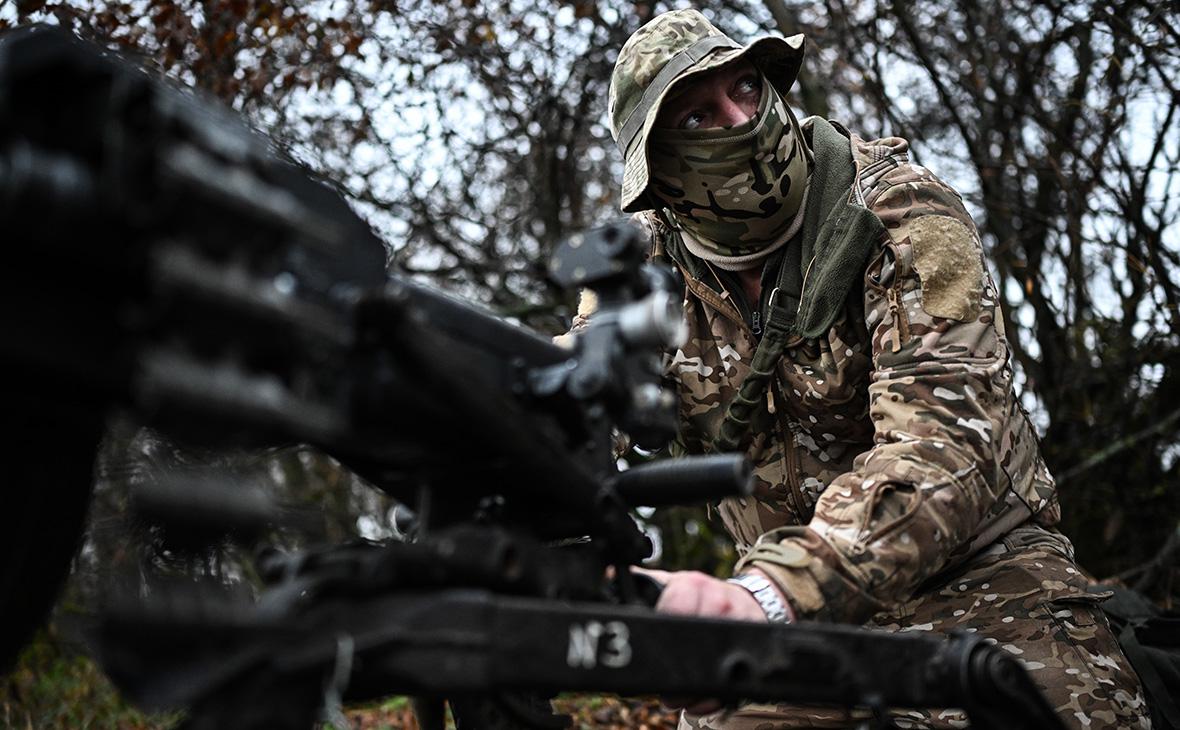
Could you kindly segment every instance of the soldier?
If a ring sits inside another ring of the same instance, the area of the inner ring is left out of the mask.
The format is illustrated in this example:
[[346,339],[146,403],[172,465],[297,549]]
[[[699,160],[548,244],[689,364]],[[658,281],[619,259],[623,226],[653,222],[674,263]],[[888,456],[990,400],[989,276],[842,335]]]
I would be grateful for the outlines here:
[[[684,274],[690,340],[671,357],[669,374],[678,383],[681,433],[675,449],[692,454],[741,450],[755,463],[756,492],[748,499],[727,499],[715,508],[743,555],[728,583],[697,573],[659,573],[666,586],[658,608],[675,613],[782,621],[804,619],[862,624],[880,629],[979,632],[1019,658],[1067,724],[1079,727],[1149,727],[1142,691],[1074,560],[1071,544],[1052,527],[1060,519],[1055,487],[1013,386],[1007,341],[977,232],[958,194],[928,170],[909,162],[906,141],[893,137],[868,142],[833,122],[813,117],[799,122],[785,101],[802,61],[803,37],[765,37],[743,47],[720,32],[694,9],[663,13],[636,32],[620,51],[609,90],[612,133],[625,157],[621,205],[653,234],[653,256],[666,258]],[[693,714],[682,716],[681,728],[846,727],[857,713],[750,704],[730,713]],[[897,711],[900,727],[964,727],[967,719],[955,710]]]

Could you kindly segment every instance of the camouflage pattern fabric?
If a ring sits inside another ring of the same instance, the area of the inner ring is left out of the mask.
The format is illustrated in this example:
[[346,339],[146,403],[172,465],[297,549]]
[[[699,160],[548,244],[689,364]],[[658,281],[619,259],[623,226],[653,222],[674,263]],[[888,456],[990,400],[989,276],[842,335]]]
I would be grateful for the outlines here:
[[[1036,526],[1015,529],[992,548],[976,556],[938,587],[899,604],[893,611],[876,616],[867,626],[890,631],[975,632],[1019,658],[1067,728],[1151,728],[1146,705],[1137,679],[1124,658],[1099,606],[1101,597],[1085,592],[1085,581],[1074,565],[1071,548],[1066,538]],[[682,716],[681,729],[782,730],[789,728],[849,728],[870,717],[866,711],[778,705],[750,704],[733,711],[703,716]],[[968,718],[958,709],[896,709],[889,714],[899,728],[968,728]]]
[[[1035,434],[1016,397],[995,286],[986,269],[974,224],[956,193],[926,169],[908,162],[906,141],[896,138],[868,142],[851,136],[857,179],[851,192],[881,219],[889,234],[865,272],[861,292],[824,336],[788,343],[747,453],[755,467],[755,492],[750,498],[724,500],[716,509],[744,556],[737,569],[755,565],[779,584],[800,618],[916,631],[971,627],[1011,646],[1062,712],[1083,713],[1095,727],[1141,727],[1146,722],[1137,682],[1091,598],[1087,596],[1067,545],[1013,543],[1001,556],[978,552],[1022,522],[1042,534],[1060,518],[1054,483],[1040,455]],[[681,433],[676,450],[709,454],[727,405],[748,372],[757,341],[728,292],[716,282],[686,275],[685,309],[690,340],[670,358],[668,371],[680,395]],[[801,727],[780,707],[734,716],[726,727]],[[961,716],[913,713],[914,727],[962,727]],[[645,222],[661,240],[676,235],[649,214]],[[687,725],[716,728],[716,717]],[[963,571],[955,581],[942,580],[955,571]]]
[[[796,601],[801,617],[856,623],[905,597],[919,584],[963,556],[962,547],[990,521],[1016,504],[1047,526],[1057,522],[1055,491],[1029,424],[1016,399],[994,287],[982,264],[982,251],[971,220],[956,193],[923,168],[908,164],[905,141],[893,138],[872,143],[856,140],[857,193],[884,223],[890,236],[865,273],[861,296],[850,299],[834,326],[821,338],[792,341],[780,361],[764,413],[747,452],[755,466],[756,490],[751,498],[725,500],[717,510],[743,552],[774,529],[776,542],[794,542],[812,557],[807,566],[770,567]],[[688,276],[685,309],[691,337],[671,358],[669,373],[678,385],[683,448],[692,453],[710,453],[725,407],[747,373],[757,341],[727,292],[717,292],[709,282]],[[954,256],[947,266],[961,273],[938,281],[941,287],[959,287],[974,297],[967,307],[973,318],[961,321],[931,314],[923,308],[923,282],[914,263],[916,250],[924,266]],[[965,237],[943,247],[937,235],[945,219],[954,220]]]
[[698,254],[717,264],[766,255],[791,237],[791,225],[802,205],[811,164],[796,118],[774,87],[764,82],[757,115],[746,123],[735,127],[694,130],[654,130],[649,146],[653,193],[672,211],[678,224],[688,231],[705,250]]
[[[662,101],[676,82],[743,57],[750,60],[776,88],[780,95],[785,96],[796,79],[803,55],[803,35],[786,38],[771,36],[758,39],[744,47],[727,37],[695,9],[686,9],[663,13],[636,31],[621,49],[613,71],[609,90],[608,105],[612,137],[623,147],[624,167],[621,207],[626,212],[635,212],[652,208],[652,199],[647,194],[649,179],[647,143]],[[699,42],[711,37],[725,42],[671,77],[659,78],[660,71]],[[620,134],[638,108],[642,123],[635,137],[628,140],[620,139]],[[645,100],[651,102],[645,111],[642,107]]]

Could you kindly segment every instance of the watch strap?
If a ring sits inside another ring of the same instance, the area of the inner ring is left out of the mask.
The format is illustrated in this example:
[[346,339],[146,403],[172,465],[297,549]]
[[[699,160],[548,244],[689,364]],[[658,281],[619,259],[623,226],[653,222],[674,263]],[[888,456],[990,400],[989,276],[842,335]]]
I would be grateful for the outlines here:
[[743,573],[730,578],[727,582],[740,586],[749,592],[756,600],[770,622],[789,623],[792,618],[792,613],[777,590],[767,578],[751,573]]

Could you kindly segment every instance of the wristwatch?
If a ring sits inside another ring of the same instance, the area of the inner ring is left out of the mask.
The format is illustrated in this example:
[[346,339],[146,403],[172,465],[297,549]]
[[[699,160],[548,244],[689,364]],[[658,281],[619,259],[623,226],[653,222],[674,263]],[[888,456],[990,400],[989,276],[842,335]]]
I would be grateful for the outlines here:
[[740,586],[752,594],[766,615],[768,621],[773,622],[789,623],[791,619],[791,613],[776,589],[771,584],[769,580],[759,575],[748,573],[731,577],[726,581]]

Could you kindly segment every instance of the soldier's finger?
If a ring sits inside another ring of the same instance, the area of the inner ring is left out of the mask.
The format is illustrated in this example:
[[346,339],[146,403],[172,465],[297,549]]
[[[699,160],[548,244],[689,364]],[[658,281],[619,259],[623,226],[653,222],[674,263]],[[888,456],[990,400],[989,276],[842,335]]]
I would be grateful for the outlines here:
[[655,569],[632,566],[631,571],[637,574],[644,575],[661,584],[666,586],[670,581],[673,573],[668,571]]

